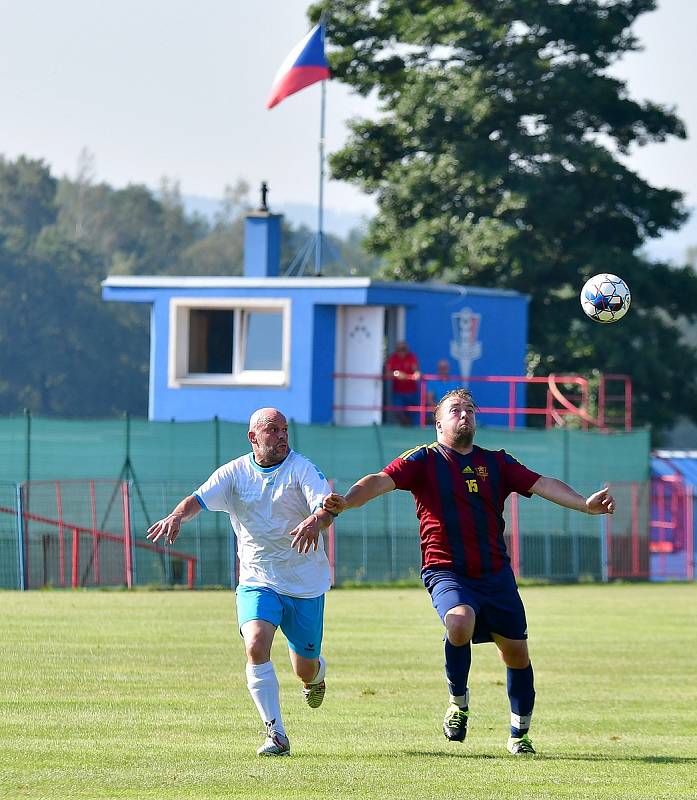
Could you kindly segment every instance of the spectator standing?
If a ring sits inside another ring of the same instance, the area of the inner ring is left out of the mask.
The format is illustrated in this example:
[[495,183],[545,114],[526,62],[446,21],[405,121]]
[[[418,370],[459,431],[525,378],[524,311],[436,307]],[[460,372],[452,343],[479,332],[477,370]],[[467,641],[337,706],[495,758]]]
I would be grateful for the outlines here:
[[418,405],[420,401],[419,392],[419,383],[421,375],[418,360],[415,354],[411,352],[406,341],[399,341],[394,352],[388,358],[385,365],[385,379],[391,379],[392,403],[397,409],[395,413],[396,421],[401,425],[413,425],[414,415],[406,408]]

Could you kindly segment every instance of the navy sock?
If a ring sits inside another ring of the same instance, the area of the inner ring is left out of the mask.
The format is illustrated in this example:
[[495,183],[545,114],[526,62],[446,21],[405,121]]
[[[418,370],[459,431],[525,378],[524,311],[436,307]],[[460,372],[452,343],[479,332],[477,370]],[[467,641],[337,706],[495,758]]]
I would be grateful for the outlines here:
[[445,642],[445,669],[450,695],[457,697],[466,696],[468,677],[471,665],[471,645],[469,642],[462,646],[454,646],[446,637]]
[[507,688],[511,710],[511,724],[510,733],[512,737],[518,738],[527,733],[530,727],[535,697],[533,668],[530,663],[526,668],[522,669],[507,668]]

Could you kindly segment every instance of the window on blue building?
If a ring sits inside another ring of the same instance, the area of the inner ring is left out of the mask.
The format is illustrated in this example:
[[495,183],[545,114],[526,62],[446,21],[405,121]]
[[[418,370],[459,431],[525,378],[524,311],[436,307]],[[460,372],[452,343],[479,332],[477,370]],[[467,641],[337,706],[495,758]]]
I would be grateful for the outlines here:
[[170,303],[169,385],[287,385],[289,378],[290,344],[290,301],[283,299],[237,298],[175,298]]
[[224,374],[233,372],[233,357],[234,311],[228,310],[202,309],[191,309],[189,319],[189,373],[200,374]]
[[283,318],[282,312],[270,311],[243,311],[244,359],[243,370],[282,370]]

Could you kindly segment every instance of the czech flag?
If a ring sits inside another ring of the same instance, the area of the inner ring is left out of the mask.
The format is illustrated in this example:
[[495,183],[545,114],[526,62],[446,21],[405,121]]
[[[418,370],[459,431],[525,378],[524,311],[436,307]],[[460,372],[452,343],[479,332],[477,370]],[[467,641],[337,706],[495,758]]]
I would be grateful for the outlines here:
[[266,105],[270,109],[290,95],[316,82],[328,79],[330,75],[329,69],[324,50],[324,27],[321,22],[311,30],[290,52],[276,74]]

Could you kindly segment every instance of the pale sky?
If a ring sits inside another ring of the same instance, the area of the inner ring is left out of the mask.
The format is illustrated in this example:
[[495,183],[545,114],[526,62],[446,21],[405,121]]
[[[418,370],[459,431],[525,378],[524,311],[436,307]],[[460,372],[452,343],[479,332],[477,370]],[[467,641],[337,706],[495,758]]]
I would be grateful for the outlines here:
[[[268,112],[264,105],[274,74],[290,49],[307,31],[306,0],[269,0],[262,2],[227,0],[0,0],[2,43],[0,47],[0,91],[2,114],[0,153],[12,160],[21,154],[45,159],[56,175],[74,175],[79,151],[85,146],[95,155],[97,179],[118,187],[139,182],[156,189],[163,176],[180,181],[182,194],[220,198],[224,186],[244,177],[256,189],[261,180],[269,181],[271,203],[317,203],[320,85],[303,90]],[[689,205],[697,205],[697,93],[692,86],[697,69],[697,0],[659,0],[659,11],[641,18],[635,29],[646,46],[644,52],[630,56],[615,71],[628,79],[632,96],[674,105],[688,127],[689,140],[644,148],[631,157],[631,165],[654,184],[686,191]],[[356,114],[371,114],[373,106],[332,81],[327,90],[327,151],[339,149],[346,137],[345,119]],[[326,208],[355,213],[371,212],[372,200],[347,184],[328,182],[325,194]]]

